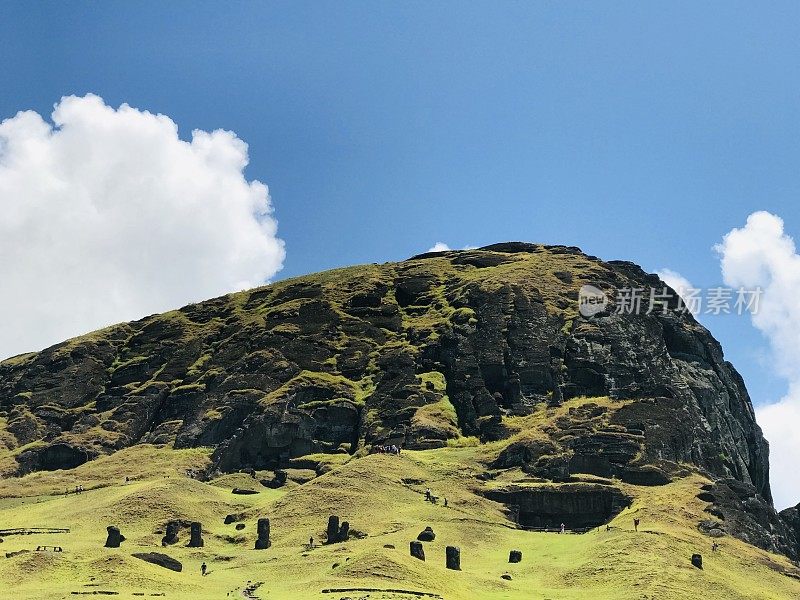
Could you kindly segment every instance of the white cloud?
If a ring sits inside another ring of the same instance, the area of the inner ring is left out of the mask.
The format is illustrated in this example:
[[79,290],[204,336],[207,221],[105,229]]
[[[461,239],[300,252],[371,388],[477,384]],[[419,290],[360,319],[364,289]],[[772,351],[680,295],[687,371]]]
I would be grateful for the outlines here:
[[689,280],[679,273],[670,269],[666,268],[656,271],[656,274],[682,298],[684,299],[684,306],[694,314],[697,314],[699,307],[697,303],[689,300],[692,291],[697,289]]
[[[425,252],[440,252],[453,250],[449,246],[449,245],[443,242],[438,241],[430,248]],[[465,250],[470,250],[477,249],[478,246],[468,245],[460,249]]]
[[242,173],[248,161],[247,145],[230,131],[193,131],[191,141],[179,140],[177,126],[170,118],[123,105],[115,110],[97,96],[65,97],[55,107],[51,124],[33,111],[22,112],[0,123],[0,280],[3,288],[0,297],[0,357],[36,349],[105,325],[180,306],[186,303],[261,284],[281,268],[285,253],[277,232],[267,187],[258,181],[247,181]]
[[789,382],[789,392],[780,402],[756,408],[757,418],[770,444],[771,483],[776,505],[781,508],[800,502],[800,479],[796,478],[797,466],[800,462],[800,354],[800,316],[798,312],[800,293],[800,257],[797,253],[794,242],[784,231],[782,219],[767,212],[756,212],[749,216],[744,227],[730,231],[715,248],[719,254],[724,282],[731,287],[762,288],[758,309],[751,316],[753,325],[765,335],[771,347],[772,363],[778,374]]

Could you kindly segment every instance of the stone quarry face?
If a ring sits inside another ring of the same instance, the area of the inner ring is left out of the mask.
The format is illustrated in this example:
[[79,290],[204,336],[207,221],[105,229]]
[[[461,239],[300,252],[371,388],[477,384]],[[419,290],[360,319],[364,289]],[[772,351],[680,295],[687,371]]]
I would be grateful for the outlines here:
[[[564,485],[585,474],[638,485],[662,485],[691,465],[718,480],[742,483],[748,491],[724,495],[724,511],[743,515],[727,522],[755,523],[755,529],[727,531],[765,547],[798,556],[800,531],[773,510],[768,475],[768,452],[742,378],[724,358],[720,344],[690,315],[676,311],[677,300],[649,314],[617,314],[611,306],[584,316],[579,310],[580,289],[588,285],[611,298],[622,288],[662,289],[665,283],[630,262],[600,260],[572,247],[504,242],[476,250],[426,254],[402,262],[355,267],[299,278],[187,306],[177,311],[120,325],[0,364],[0,413],[13,448],[31,447],[17,454],[12,474],[75,467],[98,456],[140,443],[173,444],[177,448],[213,446],[213,470],[276,469],[275,486],[284,484],[279,475],[290,459],[313,453],[339,453],[392,444],[407,448],[437,448],[460,436],[474,436],[484,443],[509,437],[503,416],[521,415],[577,397],[601,398],[605,401],[576,408],[544,435],[508,445],[490,469],[519,469],[537,480]],[[501,501],[517,507],[521,525],[603,524],[618,508],[615,494],[581,490],[572,501],[554,491],[520,495],[512,490]],[[765,515],[747,520],[760,502]]]
[[562,523],[569,529],[579,529],[594,528],[606,523],[630,504],[630,499],[619,490],[610,486],[600,485],[566,484],[558,487],[552,486],[529,487],[511,486],[507,489],[488,492],[487,497],[508,505],[518,524],[523,527],[538,528],[559,529]]

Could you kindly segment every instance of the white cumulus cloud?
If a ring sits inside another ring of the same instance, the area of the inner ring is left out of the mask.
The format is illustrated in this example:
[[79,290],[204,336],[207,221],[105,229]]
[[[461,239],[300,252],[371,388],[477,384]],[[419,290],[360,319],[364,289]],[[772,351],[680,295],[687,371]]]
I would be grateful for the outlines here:
[[691,300],[691,296],[696,289],[689,280],[679,273],[673,270],[667,268],[656,271],[656,274],[684,300],[684,306],[695,315],[699,310],[697,303]]
[[781,508],[798,503],[800,499],[800,480],[796,475],[800,457],[800,356],[800,260],[793,239],[785,233],[782,218],[761,210],[750,215],[744,227],[734,229],[724,236],[723,241],[715,247],[719,254],[724,282],[731,287],[759,288],[763,290],[759,300],[758,308],[751,316],[753,325],[765,335],[769,342],[773,359],[772,363],[778,374],[789,382],[788,394],[777,402],[756,408],[757,418],[770,444],[771,483],[776,505]]
[[41,348],[61,340],[115,322],[133,319],[194,301],[261,284],[280,270],[285,255],[266,186],[258,181],[248,181],[242,173],[248,162],[248,146],[230,131],[192,131],[191,141],[180,140],[176,124],[167,116],[139,110],[124,104],[115,110],[98,96],[64,97],[54,108],[51,122],[29,110],[0,122],[0,324],[0,357]]
[[[430,248],[425,252],[440,252],[453,250],[450,246],[444,242],[438,241]],[[477,248],[477,246],[467,245],[460,249],[465,250],[472,250]]]

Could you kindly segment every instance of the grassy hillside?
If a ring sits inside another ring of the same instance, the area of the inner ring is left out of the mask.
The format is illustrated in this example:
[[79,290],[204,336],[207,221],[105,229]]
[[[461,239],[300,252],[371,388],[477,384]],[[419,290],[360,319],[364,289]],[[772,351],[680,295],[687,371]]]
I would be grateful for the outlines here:
[[[31,552],[0,559],[0,585],[20,599],[73,598],[99,592],[116,592],[118,598],[162,597],[192,600],[238,597],[303,599],[412,598],[411,594],[358,591],[323,592],[330,589],[395,589],[436,594],[449,600],[486,599],[787,599],[800,597],[799,571],[784,557],[762,551],[730,537],[722,538],[720,551],[711,553],[711,540],[696,529],[707,503],[695,498],[706,480],[694,474],[664,486],[643,487],[614,482],[635,500],[606,527],[583,534],[538,533],[517,529],[509,520],[502,505],[483,498],[478,474],[484,472],[493,448],[481,446],[403,452],[402,456],[376,455],[354,458],[301,485],[292,481],[278,490],[267,489],[245,474],[227,474],[220,480],[204,483],[188,478],[185,470],[202,467],[208,457],[202,450],[180,451],[139,445],[66,472],[40,473],[0,483],[0,527],[69,527],[70,534],[7,536],[0,547],[3,553],[34,549],[39,545],[61,545],[64,553]],[[170,518],[202,521],[206,547],[187,549],[188,529],[181,529],[181,543],[162,550],[159,532]],[[309,536],[321,541],[329,514],[337,514],[367,537],[307,550]],[[163,551],[182,562],[185,570],[178,574],[133,558],[132,552]],[[428,524],[436,531],[436,541],[425,543],[426,563],[409,557],[409,543]],[[253,551],[257,518],[271,517],[273,546],[268,550]],[[107,525],[117,524],[127,538],[120,549],[103,549]],[[461,546],[462,572],[445,569],[445,545]],[[222,522],[228,513],[240,514],[245,527],[241,532]],[[426,503],[423,492],[428,486],[449,505]],[[259,489],[260,494],[245,496],[231,494],[231,486]],[[704,571],[691,567],[690,556],[697,551],[704,555]],[[520,564],[507,563],[509,550],[521,549],[525,558]],[[82,494],[63,492],[78,485],[86,487]],[[199,573],[203,560],[210,566],[206,578]],[[639,532],[633,532],[632,518],[641,518]],[[255,583],[263,583],[247,597],[244,591]],[[289,470],[302,481],[303,470]]]

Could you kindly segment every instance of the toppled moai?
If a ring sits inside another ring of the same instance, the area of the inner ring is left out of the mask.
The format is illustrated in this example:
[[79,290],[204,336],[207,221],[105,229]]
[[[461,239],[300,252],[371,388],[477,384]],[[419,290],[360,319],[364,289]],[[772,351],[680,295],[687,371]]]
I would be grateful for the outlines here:
[[414,540],[410,542],[410,554],[411,556],[420,560],[425,561],[425,557],[424,548],[422,542],[418,540]]
[[460,563],[460,547],[448,546],[446,548],[446,568],[453,570],[461,570]]
[[110,548],[119,548],[121,543],[121,542],[125,541],[125,537],[121,533],[119,528],[115,526],[107,526],[107,539],[105,543],[105,547]]
[[430,542],[435,540],[435,534],[433,530],[430,526],[426,526],[424,530],[417,536],[417,540],[421,541]]
[[270,520],[267,518],[259,518],[257,525],[257,539],[255,543],[255,549],[258,550],[266,549],[271,546],[270,533]]
[[202,526],[200,522],[192,522],[190,528],[190,540],[187,546],[193,548],[204,547],[204,542],[202,536]]
[[179,524],[173,521],[167,523],[166,528],[166,532],[162,540],[162,546],[172,545],[178,543],[178,538]]

